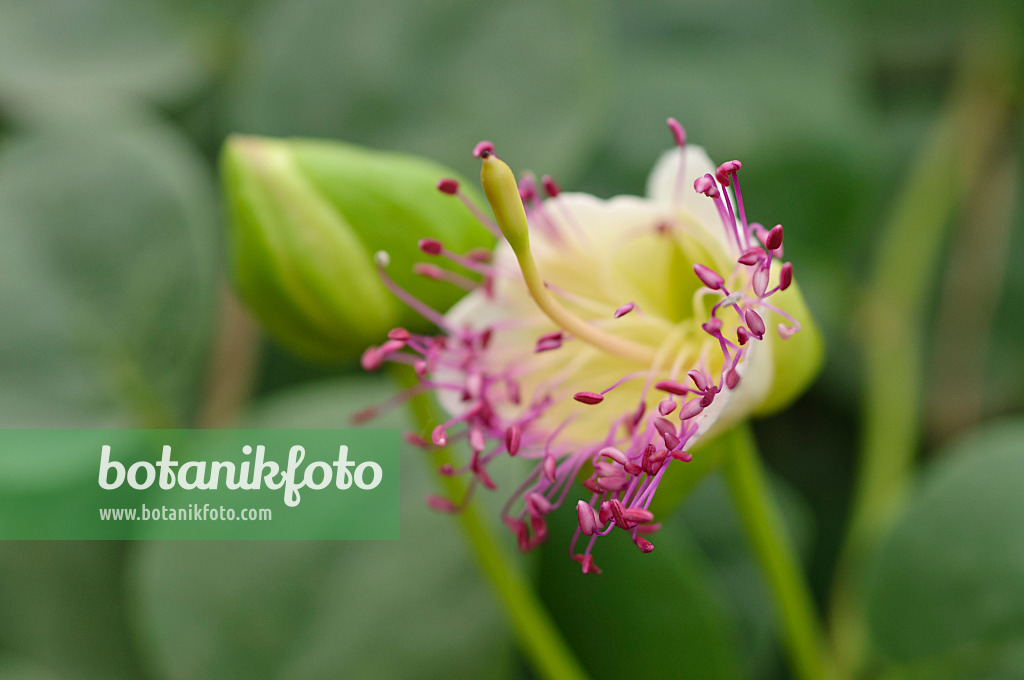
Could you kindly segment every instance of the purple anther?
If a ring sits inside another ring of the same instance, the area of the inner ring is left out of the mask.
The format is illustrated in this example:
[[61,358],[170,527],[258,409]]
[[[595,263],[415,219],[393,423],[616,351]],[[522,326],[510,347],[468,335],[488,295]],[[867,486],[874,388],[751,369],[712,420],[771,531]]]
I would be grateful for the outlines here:
[[665,442],[666,446],[671,449],[678,445],[679,441],[675,428],[669,421],[661,417],[653,418],[653,424]]
[[447,442],[447,433],[442,425],[438,425],[432,430],[431,439],[434,444],[438,446],[445,446]]
[[698,415],[702,412],[704,407],[701,404],[701,399],[692,399],[684,404],[679,413],[679,419],[682,421],[688,420]]
[[541,182],[547,196],[553,198],[558,196],[561,190],[556,181],[550,175],[543,175]]
[[411,432],[406,432],[403,436],[403,440],[413,446],[420,448],[426,448],[430,446],[429,442],[423,437],[417,433]]
[[767,254],[763,248],[754,246],[744,251],[744,252],[737,261],[741,264],[749,266],[757,264],[767,258]]
[[716,172],[716,177],[723,187],[727,187],[731,185],[731,179],[729,175],[739,170],[743,165],[737,160],[733,160],[722,164],[718,168]]
[[552,483],[556,481],[557,464],[555,458],[550,454],[546,454],[542,463],[542,471],[546,479]]
[[553,507],[549,500],[541,494],[534,492],[526,495],[524,499],[525,503],[530,514],[536,516],[544,516],[548,514],[552,511]]
[[486,443],[482,431],[478,428],[472,428],[469,433],[469,441],[471,449],[476,452],[482,451],[485,447]]
[[380,367],[383,362],[383,357],[378,348],[374,346],[369,346],[363,353],[360,360],[362,368],[367,371],[373,371]]
[[639,549],[644,553],[649,553],[653,551],[654,547],[652,543],[645,538],[641,536],[636,536],[635,542]]
[[674,399],[665,399],[658,403],[658,410],[661,416],[665,416],[669,415],[676,409],[677,405]]
[[581,500],[577,504],[578,521],[581,532],[588,537],[593,535],[597,528],[597,520],[593,508],[588,504]]
[[537,192],[536,183],[531,173],[523,176],[518,185],[521,200],[524,204],[528,204],[536,200],[538,196]]
[[793,277],[793,268],[791,263],[788,262],[783,264],[779,275],[779,290],[783,291],[789,288],[792,283]]
[[730,389],[735,389],[740,381],[740,374],[734,369],[730,369],[726,374],[725,378],[725,382],[726,386]]
[[648,445],[642,460],[642,466],[645,472],[650,475],[655,475],[660,469],[663,463],[668,456],[667,450],[656,450],[653,445]]
[[519,449],[521,440],[521,429],[519,425],[511,425],[506,431],[505,441],[507,450],[510,456],[515,456]]
[[706,390],[707,386],[706,380],[702,372],[692,368],[687,374],[699,390],[702,391]]
[[693,264],[693,270],[702,283],[709,288],[716,290],[720,289],[724,283],[724,278],[715,271],[708,267],[698,263]]
[[679,396],[685,395],[690,390],[686,386],[674,381],[660,381],[655,385],[655,389]]
[[457,507],[451,500],[431,494],[427,496],[426,501],[429,507],[440,512],[453,513],[457,511]]
[[752,277],[752,287],[755,294],[759,297],[763,297],[767,289],[769,278],[769,271],[767,267],[759,267],[754,273]]
[[415,263],[412,268],[413,272],[416,274],[435,281],[440,280],[443,276],[443,272],[440,267],[432,264],[424,263]]
[[783,228],[780,223],[771,229],[765,239],[765,246],[770,251],[778,249],[782,246],[783,238]]
[[418,248],[424,253],[429,255],[436,256],[441,254],[443,250],[443,244],[438,240],[430,238],[425,238],[418,241]]
[[722,326],[721,320],[716,317],[712,317],[708,322],[702,324],[702,328],[708,333],[712,335],[716,335],[720,333]]
[[644,524],[653,520],[654,516],[650,511],[640,508],[627,508],[622,511],[623,518],[628,522],[635,524]]
[[405,328],[397,327],[391,330],[390,330],[387,336],[389,339],[398,341],[407,342],[410,338],[410,333]]
[[748,342],[751,336],[747,328],[743,326],[737,327],[737,338],[739,345],[743,346]]
[[765,325],[763,320],[759,314],[753,309],[749,309],[745,311],[744,316],[745,321],[752,335],[759,339],[763,338],[765,331]]
[[603,395],[592,392],[577,392],[573,398],[578,402],[589,405],[594,405],[602,402],[604,399]]
[[620,464],[625,465],[628,461],[628,459],[622,451],[614,447],[603,447],[599,452],[599,456],[604,456],[613,460]]
[[443,193],[453,195],[457,193],[459,188],[459,183],[457,180],[450,178],[444,178],[439,181],[436,188]]
[[587,554],[581,560],[582,573],[587,574],[600,574],[601,570],[596,565],[591,554]]
[[616,492],[625,489],[629,483],[629,479],[625,476],[609,476],[607,477],[602,477],[597,480],[597,484],[600,489],[605,492]]
[[562,344],[563,336],[562,331],[556,331],[541,336],[538,340],[535,347],[535,353],[538,353],[560,348]]
[[694,188],[697,193],[703,194],[711,198],[717,198],[720,194],[720,193],[713,177],[709,174],[705,174],[694,181]]
[[632,301],[621,306],[616,310],[614,314],[614,318],[618,319],[625,315],[634,310],[636,306]]

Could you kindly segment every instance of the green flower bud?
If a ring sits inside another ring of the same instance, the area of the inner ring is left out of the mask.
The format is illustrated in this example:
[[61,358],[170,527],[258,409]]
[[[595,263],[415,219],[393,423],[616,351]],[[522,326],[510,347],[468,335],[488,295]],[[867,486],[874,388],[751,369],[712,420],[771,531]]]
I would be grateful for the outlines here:
[[[395,283],[412,290],[427,304],[444,311],[461,296],[458,290],[415,274],[411,263],[422,256],[412,235],[439,240],[456,252],[493,245],[493,237],[480,225],[464,202],[438,190],[438,180],[453,176],[451,171],[436,163],[402,154],[373,151],[337,142],[233,136],[226,141],[221,158],[222,179],[230,215],[229,249],[233,281],[240,295],[270,335],[296,353],[313,359],[340,360],[357,357],[366,345],[395,326],[426,328],[428,323],[386,291],[373,265],[373,253],[384,249],[392,255]],[[469,201],[480,204],[477,194],[463,183],[461,190]]]

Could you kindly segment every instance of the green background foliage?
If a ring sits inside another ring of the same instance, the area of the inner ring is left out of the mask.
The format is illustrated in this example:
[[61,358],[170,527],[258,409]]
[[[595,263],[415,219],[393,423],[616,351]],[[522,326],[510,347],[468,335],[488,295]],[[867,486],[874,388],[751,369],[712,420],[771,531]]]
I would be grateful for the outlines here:
[[[674,115],[716,160],[742,159],[744,198],[753,219],[786,226],[786,254],[825,336],[826,364],[818,383],[790,409],[754,425],[823,612],[832,607],[831,587],[849,512],[863,410],[865,308],[900,292],[866,290],[902,184],[944,110],[968,45],[994,26],[1019,37],[1024,26],[1018,1],[730,0],[721,3],[426,0],[3,0],[0,4],[0,422],[5,427],[335,427],[394,388],[360,373],[356,342],[331,363],[310,363],[263,336],[228,292],[227,215],[217,184],[217,157],[228,134],[318,137],[428,157],[467,178],[479,172],[470,150],[479,139],[492,139],[513,168],[553,174],[562,186],[604,196],[643,192],[646,173],[671,140],[663,119]],[[21,680],[350,677],[532,677],[494,597],[473,564],[454,521],[427,511],[421,500],[435,485],[423,453],[403,451],[402,540],[392,543],[0,543],[0,677]],[[1020,106],[1015,99],[980,174],[939,228],[949,228],[918,309],[924,333],[910,337],[923,370],[920,410],[908,414],[925,472],[864,554],[870,673],[879,677],[1024,678],[1024,554],[1021,549],[1024,382],[1024,270],[1011,254],[1023,251]],[[771,603],[716,475],[711,476],[667,523],[652,556],[609,540],[601,580],[583,579],[567,556],[568,529],[554,525],[547,546],[522,560],[555,620],[593,677],[786,678]],[[989,77],[1020,90],[1019,76],[997,71]],[[396,414],[374,424],[399,427]]]

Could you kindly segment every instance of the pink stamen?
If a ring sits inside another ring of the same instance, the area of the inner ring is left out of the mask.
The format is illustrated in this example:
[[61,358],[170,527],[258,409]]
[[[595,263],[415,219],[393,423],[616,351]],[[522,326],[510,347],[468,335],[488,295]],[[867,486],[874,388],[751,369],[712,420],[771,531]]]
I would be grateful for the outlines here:
[[557,197],[561,191],[560,187],[554,179],[549,175],[544,175],[542,178],[542,185],[544,188],[546,195],[551,198]]
[[778,290],[783,291],[789,288],[792,283],[793,277],[793,268],[791,263],[787,262],[782,267],[780,272]]
[[456,179],[446,178],[440,180],[437,185],[437,189],[443,193],[451,195],[455,195],[459,189],[459,183]]
[[426,254],[434,256],[440,255],[444,249],[442,242],[436,239],[429,238],[419,239],[418,245],[419,249]]
[[724,283],[724,279],[718,273],[706,266],[698,263],[694,263],[693,268],[695,273],[702,283],[713,290],[717,290],[721,289]]
[[447,322],[441,314],[412,295],[392,280],[386,273],[386,268],[390,262],[390,258],[385,251],[379,251],[375,257],[378,273],[385,286],[398,298],[422,316],[444,330],[449,328]]

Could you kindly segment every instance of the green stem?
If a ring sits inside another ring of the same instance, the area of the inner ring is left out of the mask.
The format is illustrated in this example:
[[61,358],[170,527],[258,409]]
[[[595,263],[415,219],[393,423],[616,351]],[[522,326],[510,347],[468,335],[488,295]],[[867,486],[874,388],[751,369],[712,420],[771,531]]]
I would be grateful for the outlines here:
[[967,51],[948,106],[931,131],[902,188],[879,244],[875,271],[867,283],[863,314],[857,318],[864,347],[865,373],[863,424],[860,461],[849,525],[836,574],[830,617],[837,661],[853,677],[863,668],[868,653],[867,634],[861,609],[859,577],[867,551],[901,507],[909,485],[920,436],[921,397],[925,381],[922,352],[928,303],[933,295],[932,285],[951,219],[967,192],[984,176],[985,163],[1002,139],[1012,96],[1006,83],[1017,82],[1008,75],[1017,68],[1017,37],[1001,35],[999,29],[979,35]]
[[[522,650],[530,660],[538,676],[550,680],[587,680],[587,675],[567,644],[523,572],[497,539],[490,527],[477,510],[475,504],[470,504],[457,515],[477,562],[497,593],[518,639]],[[411,402],[416,421],[422,430],[429,432],[433,425],[438,421],[429,397],[421,396]],[[465,494],[465,486],[458,478],[438,476],[450,498],[458,500]],[[440,465],[452,460],[449,450],[443,449],[434,453],[434,460]]]
[[775,600],[778,615],[783,627],[785,645],[795,677],[801,680],[822,680],[831,675],[823,646],[824,640],[809,588],[788,537],[780,512],[771,497],[764,469],[757,453],[755,441],[748,425],[740,425],[733,429],[731,446],[724,464],[725,477],[746,534]]

